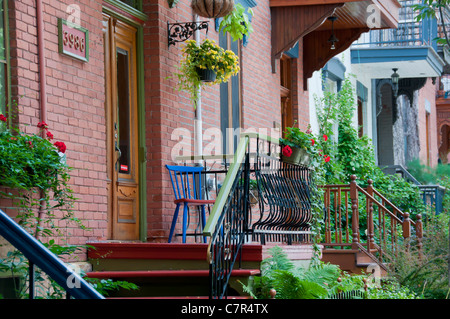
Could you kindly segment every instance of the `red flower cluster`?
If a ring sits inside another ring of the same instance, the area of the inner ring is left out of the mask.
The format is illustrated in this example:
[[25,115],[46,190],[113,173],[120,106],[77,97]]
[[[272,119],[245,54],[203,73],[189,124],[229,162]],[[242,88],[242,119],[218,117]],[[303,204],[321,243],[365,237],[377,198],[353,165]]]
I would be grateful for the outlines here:
[[48,125],[44,122],[39,122],[37,125],[38,128],[43,129],[48,129]]
[[59,152],[64,153],[65,153],[66,149],[66,146],[64,142],[58,142],[60,141],[54,143],[54,145],[58,148]]
[[290,146],[286,145],[287,146],[284,146],[282,150],[282,154],[287,157],[290,157],[291,156],[293,152]]
[[7,122],[7,118],[2,114],[0,114],[0,121],[5,122]]
[[[49,140],[51,140],[55,137],[54,136],[49,130],[48,132],[48,124],[44,122],[39,122],[37,125],[37,127],[41,129],[46,131],[46,135]],[[54,143],[55,147],[57,147],[59,152],[64,153],[65,153],[66,149],[66,146],[64,142],[60,142],[58,141]]]

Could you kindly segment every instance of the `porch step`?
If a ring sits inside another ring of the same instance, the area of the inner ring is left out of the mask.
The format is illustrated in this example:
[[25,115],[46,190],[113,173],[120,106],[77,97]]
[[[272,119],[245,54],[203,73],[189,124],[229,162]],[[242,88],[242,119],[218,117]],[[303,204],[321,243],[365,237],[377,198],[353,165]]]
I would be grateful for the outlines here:
[[[134,297],[131,299],[209,299],[209,297],[207,296],[169,296],[163,297],[159,296],[161,297]],[[228,296],[227,300],[234,299],[238,299],[242,300],[253,299],[249,296]],[[128,299],[130,298],[116,297],[113,297],[109,298],[106,299]]]
[[[173,270],[161,271],[155,270],[153,271],[115,271],[89,272],[85,275],[90,278],[106,279],[109,278],[138,278],[161,277],[209,277],[209,270]],[[254,276],[260,274],[260,269],[237,269],[232,271],[231,276],[236,277]]]
[[[207,254],[208,244],[157,243],[135,242],[88,242],[88,258],[92,264],[95,271],[120,270],[128,271],[131,270],[168,270],[209,269],[207,258]],[[259,265],[263,258],[263,246],[258,244],[245,244],[242,249],[242,253],[241,268],[248,269],[259,269]]]
[[[88,257],[93,269],[86,275],[91,278],[120,280],[134,283],[139,287],[139,291],[120,290],[110,294],[107,298],[166,299],[202,299],[209,295],[209,264],[207,260],[207,254],[208,244],[156,243],[128,242],[88,242]],[[256,276],[260,275],[260,264],[263,259],[263,250],[261,245],[255,244],[243,245],[241,267],[232,271],[229,286],[229,298],[248,298],[243,291],[242,283],[247,284]],[[236,262],[235,268],[239,267],[238,262]]]
[[383,276],[387,275],[385,269],[376,266],[377,262],[367,255],[357,249],[322,249],[322,256],[321,260],[324,262],[339,265],[342,270],[345,271],[356,274],[361,274],[363,270],[366,273],[372,272],[373,268],[380,268],[378,273],[375,275]]

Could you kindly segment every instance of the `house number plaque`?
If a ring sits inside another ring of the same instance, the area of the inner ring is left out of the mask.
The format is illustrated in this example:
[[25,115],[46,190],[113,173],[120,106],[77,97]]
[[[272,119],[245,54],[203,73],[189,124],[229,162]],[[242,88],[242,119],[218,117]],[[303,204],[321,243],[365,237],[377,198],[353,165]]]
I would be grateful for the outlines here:
[[58,19],[59,41],[59,52],[66,55],[79,60],[88,62],[89,58],[89,32],[88,30],[77,25],[75,25],[63,19]]

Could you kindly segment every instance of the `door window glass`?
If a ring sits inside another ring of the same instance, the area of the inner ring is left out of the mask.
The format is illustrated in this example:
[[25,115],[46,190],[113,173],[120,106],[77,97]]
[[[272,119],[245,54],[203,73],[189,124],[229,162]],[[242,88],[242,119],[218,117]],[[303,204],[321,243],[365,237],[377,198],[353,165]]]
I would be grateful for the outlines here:
[[119,173],[130,174],[131,169],[130,164],[131,163],[130,156],[131,139],[130,138],[130,90],[129,81],[130,83],[129,74],[129,52],[121,48],[117,48],[117,81],[118,115],[117,119],[118,119],[117,127],[118,141],[117,141],[120,154],[119,161]]

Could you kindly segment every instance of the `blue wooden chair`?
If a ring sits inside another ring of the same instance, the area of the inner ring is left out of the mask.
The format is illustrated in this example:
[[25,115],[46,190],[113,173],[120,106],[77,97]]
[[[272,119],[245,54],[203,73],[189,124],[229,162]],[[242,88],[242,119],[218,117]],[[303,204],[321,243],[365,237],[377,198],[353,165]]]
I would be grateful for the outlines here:
[[[214,204],[215,200],[202,200],[202,175],[203,167],[176,166],[166,165],[167,170],[168,169],[175,197],[174,202],[176,206],[170,230],[168,242],[170,243],[174,232],[180,207],[183,203],[182,240],[184,244],[186,241],[187,223],[189,206],[196,206],[201,208],[200,213],[200,219],[202,228],[204,228],[206,222],[205,209],[205,205]],[[206,242],[206,237],[203,237],[203,242]]]

